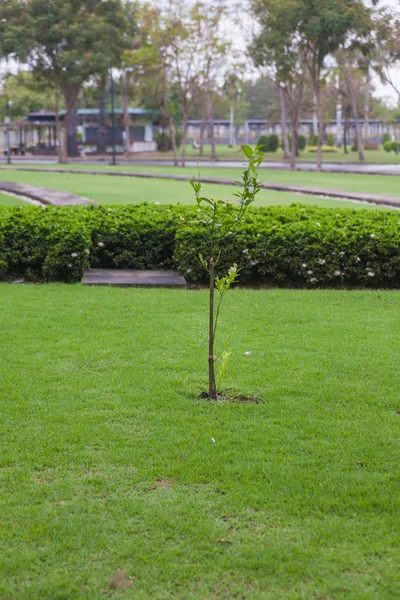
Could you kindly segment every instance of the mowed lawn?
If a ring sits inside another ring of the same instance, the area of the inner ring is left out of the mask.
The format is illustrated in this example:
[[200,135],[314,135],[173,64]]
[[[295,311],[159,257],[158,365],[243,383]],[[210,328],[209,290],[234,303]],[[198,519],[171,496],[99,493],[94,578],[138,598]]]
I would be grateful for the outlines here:
[[[198,400],[207,380],[207,291],[119,289],[60,285],[0,285],[0,290],[0,397],[1,403],[0,494],[0,597],[9,600],[99,599],[111,597],[133,599],[324,599],[381,600],[399,598],[400,447],[399,292],[342,291],[234,290],[227,296],[222,315],[219,341],[228,338],[233,354],[226,382],[227,387],[260,397],[260,404],[236,405]],[[126,589],[111,590],[108,583],[119,568],[127,574]]]
[[[194,203],[194,194],[189,182],[158,179],[119,177],[104,175],[100,175],[36,172],[12,170],[2,170],[0,174],[0,180],[26,183],[66,191],[89,198],[101,204],[135,204],[143,202],[166,204],[176,203],[187,204]],[[294,202],[329,207],[376,208],[370,205],[308,195],[262,190],[258,195],[255,205],[261,206],[276,205],[290,205]],[[235,187],[231,185],[204,184],[205,193],[212,196],[236,201],[233,195]],[[269,172],[260,174],[263,179],[269,180]],[[235,174],[230,172],[230,178],[235,179]],[[185,173],[190,176],[189,168]],[[237,177],[241,176],[238,171]]]
[[[400,196],[400,176],[359,174],[298,171],[294,172],[285,170],[267,169],[260,168],[260,179],[268,183],[275,183],[327,188],[345,191],[350,191]],[[243,169],[236,167],[204,167],[199,163],[199,170],[195,167],[175,167],[162,165],[150,166],[141,164],[129,165],[122,164],[115,167],[108,165],[76,163],[72,163],[65,166],[56,164],[46,165],[29,165],[29,169],[61,169],[65,168],[69,169],[87,171],[87,170],[100,172],[104,171],[123,172],[156,173],[170,175],[180,175],[188,178],[200,176],[206,177],[225,178],[234,181],[239,179]],[[0,168],[0,179],[9,180],[8,168]],[[27,174],[20,170],[18,174],[14,169],[12,177],[23,177]],[[243,155],[238,157],[239,161],[243,159]],[[47,177],[47,173],[42,173],[43,177]],[[40,175],[34,173],[35,177]]]
[[9,206],[19,206],[26,205],[26,202],[16,197],[5,194],[0,193],[0,205]]

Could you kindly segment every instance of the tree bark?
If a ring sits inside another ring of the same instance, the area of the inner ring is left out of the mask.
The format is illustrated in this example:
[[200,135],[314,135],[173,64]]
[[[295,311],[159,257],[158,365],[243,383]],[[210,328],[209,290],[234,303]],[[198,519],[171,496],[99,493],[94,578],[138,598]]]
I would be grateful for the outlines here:
[[292,170],[294,171],[296,167],[296,158],[298,154],[297,149],[297,118],[295,117],[291,119],[291,161],[290,165]]
[[122,74],[120,78],[120,100],[121,106],[123,113],[123,123],[125,134],[125,143],[126,145],[125,150],[128,157],[130,154],[131,143],[130,132],[131,119],[129,113],[129,103],[128,84],[126,75]]
[[352,108],[353,116],[355,123],[356,138],[357,148],[360,162],[365,160],[363,149],[362,137],[361,134],[361,130],[358,119],[357,101],[356,94],[352,93],[351,94]]
[[214,308],[215,286],[215,267],[213,258],[211,258],[209,264],[210,285],[209,306],[209,344],[208,355],[209,377],[209,396],[212,398],[217,398],[217,394],[215,378],[215,370],[214,341]]
[[61,156],[63,160],[59,161],[65,164],[68,163],[69,136],[71,128],[71,123],[79,90],[79,86],[70,86],[63,88],[64,102],[65,106],[64,125],[64,132],[62,149]]
[[322,172],[322,148],[324,132],[323,111],[322,101],[321,96],[321,91],[319,78],[317,75],[315,82],[315,95],[317,104],[318,126],[318,131],[317,154],[317,170]]
[[213,106],[212,102],[211,95],[208,97],[207,108],[207,118],[209,125],[210,129],[211,145],[211,157],[214,161],[217,157],[216,152],[216,146],[214,126],[213,115]]
[[285,100],[283,90],[280,84],[279,79],[277,82],[277,90],[280,109],[281,119],[281,126],[283,142],[284,158],[286,160],[288,160],[290,156],[289,150],[289,146],[287,130],[287,121]]
[[206,118],[203,118],[201,123],[200,132],[200,141],[199,152],[199,156],[203,156],[204,154],[204,136],[206,128],[206,124],[207,124]]
[[183,128],[182,145],[181,162],[181,166],[184,167],[186,166],[186,147],[187,135],[188,119],[188,115],[187,108],[185,105],[183,108]]
[[98,93],[98,107],[99,111],[98,120],[98,130],[97,149],[97,153],[104,155],[107,153],[107,134],[106,111],[106,78],[102,76],[99,82]]
[[178,157],[176,139],[176,129],[172,117],[169,113],[168,118],[168,122],[171,141],[173,156],[174,166],[178,166]]

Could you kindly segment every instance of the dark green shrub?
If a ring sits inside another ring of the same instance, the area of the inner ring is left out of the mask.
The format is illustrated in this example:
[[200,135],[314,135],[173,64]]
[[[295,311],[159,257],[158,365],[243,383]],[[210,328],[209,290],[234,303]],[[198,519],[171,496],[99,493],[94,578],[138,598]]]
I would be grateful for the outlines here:
[[392,150],[392,142],[389,140],[388,140],[384,142],[383,147],[386,152],[390,153]]
[[395,140],[397,141],[391,141],[391,150],[397,154],[399,152],[400,148],[400,141]]
[[268,136],[267,147],[267,151],[273,153],[277,152],[277,151],[279,147],[279,138],[276,134],[272,134]]
[[[356,211],[348,209],[327,209],[296,205],[289,207],[275,207],[252,209],[248,215],[242,231],[228,239],[222,252],[218,266],[222,274],[234,261],[241,265],[241,281],[270,279],[278,284],[291,284],[325,286],[362,286],[366,287],[389,286],[398,287],[400,283],[400,237],[399,216],[394,213],[379,211]],[[185,231],[179,231],[175,253],[179,267],[186,276],[194,280],[201,280],[204,274],[196,256],[202,251],[201,236],[188,236]]]
[[298,134],[298,150],[300,151],[304,151],[306,147],[306,138],[304,135],[300,134],[299,136]]
[[385,142],[390,141],[390,135],[386,132],[385,132],[382,137],[382,145],[386,144],[385,143]]
[[257,145],[258,146],[259,146],[261,151],[265,153],[266,152],[268,151],[268,147],[269,137],[266,135],[262,135],[258,138]]
[[328,134],[327,136],[326,145],[331,147],[335,146],[335,140],[333,134]]
[[[87,266],[108,268],[177,268],[192,281],[201,281],[205,274],[198,258],[203,246],[202,232],[197,235],[180,227],[181,215],[189,218],[195,207],[159,206],[143,204],[116,207],[98,206],[66,208],[0,207],[0,278],[21,277],[34,280],[78,281]],[[400,287],[400,216],[396,211],[334,209],[293,205],[289,207],[252,208],[248,211],[242,230],[229,236],[224,244],[218,267],[222,275],[235,262],[241,265],[241,281],[268,280],[280,285],[294,285],[384,287]]]
[[[155,137],[155,141],[157,144],[157,149],[162,152],[164,152],[172,150],[172,145],[171,136],[165,132],[160,132]],[[181,130],[177,130],[175,134],[176,144],[177,148],[181,148],[183,134]]]
[[318,134],[313,134],[310,138],[309,145],[314,147],[318,145]]

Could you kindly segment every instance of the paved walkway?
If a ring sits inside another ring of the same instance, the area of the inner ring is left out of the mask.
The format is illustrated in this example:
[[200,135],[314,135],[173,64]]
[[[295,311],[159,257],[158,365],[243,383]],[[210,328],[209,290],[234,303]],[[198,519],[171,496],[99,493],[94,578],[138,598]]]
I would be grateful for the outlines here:
[[45,205],[60,206],[66,206],[83,205],[96,204],[95,202],[87,198],[75,195],[71,193],[28,184],[9,182],[0,181],[0,191],[7,192],[17,196],[38,202]]
[[[285,192],[322,197],[335,198],[343,200],[350,200],[359,202],[385,206],[390,206],[400,208],[400,196],[395,196],[380,194],[373,194],[361,192],[344,191],[330,188],[293,185],[280,184],[276,183],[263,183],[263,189],[281,192]],[[60,173],[92,175],[102,175],[120,177],[142,178],[183,181],[187,181],[192,177],[184,175],[163,174],[155,173],[146,173],[118,170],[97,171],[99,170],[57,169],[21,167],[17,170],[37,172]],[[210,177],[200,177],[201,182],[206,183],[228,185],[236,185],[233,179]],[[76,201],[75,204],[94,203],[82,197],[83,202]],[[22,186],[26,184],[10,184],[16,186]],[[66,196],[74,197],[73,195],[65,193]],[[65,194],[62,192],[56,192],[60,195]],[[54,193],[54,190],[47,190]],[[28,186],[33,188],[36,186]],[[3,185],[0,181],[0,186]]]
[[85,285],[107,285],[137,287],[156,287],[183,288],[187,287],[186,281],[182,275],[175,271],[151,270],[110,269],[89,269],[84,272],[82,283]]

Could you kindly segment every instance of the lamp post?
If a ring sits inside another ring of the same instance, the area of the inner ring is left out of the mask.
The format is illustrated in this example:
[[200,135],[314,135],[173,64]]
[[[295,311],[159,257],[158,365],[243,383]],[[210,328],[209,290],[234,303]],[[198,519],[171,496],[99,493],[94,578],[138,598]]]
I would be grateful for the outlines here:
[[115,129],[115,97],[114,80],[112,67],[110,71],[111,77],[111,105],[112,127],[112,160],[111,165],[116,165],[116,152]]
[[11,109],[12,102],[7,100],[6,105],[7,114],[4,120],[6,125],[7,148],[7,164],[11,164],[11,154],[10,139],[10,135]]

